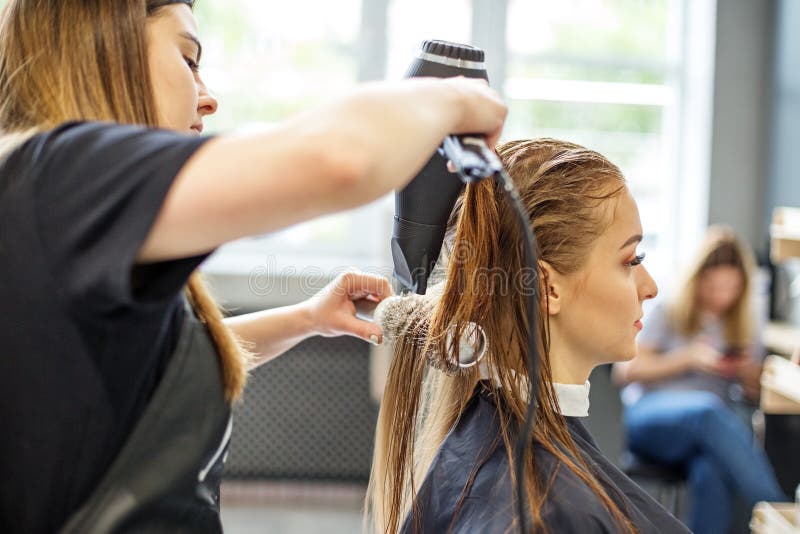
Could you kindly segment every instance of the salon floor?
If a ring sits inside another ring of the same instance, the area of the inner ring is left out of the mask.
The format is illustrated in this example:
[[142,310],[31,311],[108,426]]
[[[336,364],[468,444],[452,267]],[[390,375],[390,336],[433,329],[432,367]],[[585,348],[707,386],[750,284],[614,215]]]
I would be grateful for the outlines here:
[[222,521],[226,534],[354,534],[362,531],[362,512],[365,486],[356,484],[325,484],[266,482],[227,482],[222,486]]

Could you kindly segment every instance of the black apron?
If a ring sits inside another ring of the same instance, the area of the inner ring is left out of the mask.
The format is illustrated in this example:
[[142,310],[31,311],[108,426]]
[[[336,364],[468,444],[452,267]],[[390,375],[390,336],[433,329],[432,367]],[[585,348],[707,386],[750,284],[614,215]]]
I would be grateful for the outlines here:
[[95,491],[60,531],[64,534],[125,533],[139,532],[156,533],[188,533],[223,532],[219,515],[219,487],[231,432],[231,410],[225,399],[219,357],[206,328],[196,317],[188,304],[176,349],[152,398],[128,439]]
[[[502,442],[499,418],[493,386],[487,382],[478,383],[475,392],[455,426],[442,443],[415,498],[416,513],[407,514],[401,529],[401,534],[470,534],[474,533],[501,534],[517,534],[519,528],[507,453]],[[551,532],[580,534],[617,533],[620,529],[594,492],[580,479],[540,445],[534,444],[534,460],[538,470],[549,483],[548,497],[540,510],[543,521]],[[568,429],[577,447],[610,496],[627,514],[637,531],[643,534],[687,534],[689,530],[604,457],[578,418],[565,417]]]

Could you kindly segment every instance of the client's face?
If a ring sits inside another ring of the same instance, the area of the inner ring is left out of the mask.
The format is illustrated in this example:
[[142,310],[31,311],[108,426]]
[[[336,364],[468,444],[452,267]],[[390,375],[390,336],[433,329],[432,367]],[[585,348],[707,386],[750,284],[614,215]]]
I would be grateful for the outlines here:
[[196,21],[189,7],[184,4],[174,4],[163,8],[149,19],[147,29],[149,64],[160,127],[187,133],[201,134],[203,127],[203,118],[215,112],[217,108],[217,101],[210,95],[199,74],[199,63],[202,50],[197,35],[197,26]]
[[557,332],[562,339],[555,345],[562,349],[560,354],[553,354],[551,358],[570,358],[569,367],[588,370],[601,363],[629,360],[637,354],[636,337],[642,327],[642,302],[657,295],[657,285],[637,256],[637,246],[642,238],[642,228],[636,203],[626,188],[623,194],[609,200],[606,217],[610,215],[612,223],[596,241],[583,268],[563,279],[563,300],[558,314],[550,319],[558,322]]

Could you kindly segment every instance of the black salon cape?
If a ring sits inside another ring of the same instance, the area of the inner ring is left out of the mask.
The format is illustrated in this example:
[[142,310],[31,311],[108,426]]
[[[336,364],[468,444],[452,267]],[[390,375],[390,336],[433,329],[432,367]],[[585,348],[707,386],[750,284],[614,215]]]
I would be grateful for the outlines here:
[[[442,444],[419,490],[416,501],[418,512],[416,530],[411,514],[406,518],[402,533],[515,533],[517,522],[507,456],[501,440],[498,417],[490,388],[480,384],[458,423]],[[541,513],[548,530],[554,533],[615,533],[621,531],[599,499],[567,466],[559,466],[556,458],[539,446],[535,446],[535,464],[548,475],[557,469],[547,501]],[[690,532],[687,528],[605,458],[578,418],[565,417],[570,434],[610,496],[630,518],[639,533],[661,534]],[[474,483],[466,496],[462,496],[464,487],[475,471]]]
[[179,170],[207,139],[119,124],[71,123],[33,137],[0,162],[0,533],[54,533],[90,494],[120,450],[147,405],[176,346],[184,315],[181,287],[206,255],[138,266],[135,259]]

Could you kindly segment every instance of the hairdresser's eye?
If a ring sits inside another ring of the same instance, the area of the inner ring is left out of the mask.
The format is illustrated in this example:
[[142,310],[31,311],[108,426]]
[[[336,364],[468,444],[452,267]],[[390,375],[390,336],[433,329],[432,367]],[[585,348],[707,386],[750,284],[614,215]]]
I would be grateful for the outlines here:
[[184,59],[187,64],[192,71],[195,72],[199,71],[200,67],[198,63],[190,58],[184,55]]
[[630,261],[625,265],[629,267],[634,267],[641,264],[644,261],[645,257],[645,253],[641,253],[643,254],[636,255],[633,260]]

